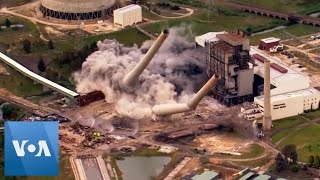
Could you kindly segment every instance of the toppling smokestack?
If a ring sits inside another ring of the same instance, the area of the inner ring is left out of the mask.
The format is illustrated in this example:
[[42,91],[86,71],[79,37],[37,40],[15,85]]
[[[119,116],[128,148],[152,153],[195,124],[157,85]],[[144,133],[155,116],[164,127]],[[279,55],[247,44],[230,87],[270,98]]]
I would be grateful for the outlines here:
[[221,78],[217,75],[215,75],[210,78],[210,79],[197,93],[187,104],[167,104],[157,105],[153,106],[152,110],[155,115],[160,116],[164,116],[169,115],[186,112],[196,109],[197,106],[200,102],[206,95],[218,82],[218,80]]
[[123,80],[123,84],[128,87],[130,87],[134,86],[139,77],[151,61],[154,56],[157,52],[165,40],[168,36],[169,35],[169,31],[165,29],[160,35],[157,39],[152,46],[145,55],[135,67],[127,74]]
[[272,125],[271,114],[271,108],[270,91],[270,61],[268,60],[267,59],[264,63],[264,99],[264,112],[263,123],[263,127],[264,131],[268,131],[270,130]]

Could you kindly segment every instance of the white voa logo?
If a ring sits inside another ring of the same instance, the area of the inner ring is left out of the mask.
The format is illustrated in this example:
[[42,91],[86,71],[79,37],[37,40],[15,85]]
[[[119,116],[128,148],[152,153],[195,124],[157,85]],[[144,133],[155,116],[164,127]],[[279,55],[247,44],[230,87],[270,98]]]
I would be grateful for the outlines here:
[[[15,149],[17,156],[22,157],[26,156],[25,155],[24,147],[28,141],[29,140],[22,140],[21,145],[18,140],[12,140],[13,145]],[[38,153],[34,156],[40,157],[43,152],[45,156],[50,157],[51,157],[51,153],[50,152],[47,144],[45,140],[39,140],[38,142],[38,146],[39,148]],[[31,144],[27,146],[27,150],[31,153],[32,153],[36,151],[36,146],[32,144]]]

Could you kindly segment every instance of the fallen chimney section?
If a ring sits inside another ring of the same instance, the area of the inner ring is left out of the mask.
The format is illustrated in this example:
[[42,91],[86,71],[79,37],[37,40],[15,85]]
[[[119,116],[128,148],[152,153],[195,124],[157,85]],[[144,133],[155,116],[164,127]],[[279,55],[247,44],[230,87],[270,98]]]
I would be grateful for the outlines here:
[[153,106],[152,110],[155,115],[160,116],[164,116],[181,113],[190,111],[195,110],[197,106],[200,102],[208,93],[213,87],[215,87],[218,82],[220,78],[218,75],[213,75],[209,80],[197,93],[188,103],[184,104],[185,103],[177,104],[165,104],[157,105]]

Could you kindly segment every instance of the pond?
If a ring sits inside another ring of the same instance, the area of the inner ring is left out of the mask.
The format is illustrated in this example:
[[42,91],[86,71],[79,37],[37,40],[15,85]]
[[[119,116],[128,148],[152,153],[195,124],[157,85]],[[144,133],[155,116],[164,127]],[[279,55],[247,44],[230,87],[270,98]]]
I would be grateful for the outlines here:
[[125,157],[124,160],[120,160],[116,161],[117,164],[120,170],[123,174],[122,173],[123,180],[150,180],[154,179],[161,173],[165,166],[166,165],[170,162],[171,158],[170,157],[160,156],[154,156],[152,157]]

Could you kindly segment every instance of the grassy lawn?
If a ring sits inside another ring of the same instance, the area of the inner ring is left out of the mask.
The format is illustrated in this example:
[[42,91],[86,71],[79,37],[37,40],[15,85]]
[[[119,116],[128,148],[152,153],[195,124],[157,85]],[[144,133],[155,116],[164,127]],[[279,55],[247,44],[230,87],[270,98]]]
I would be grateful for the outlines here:
[[289,128],[295,126],[304,122],[306,121],[300,116],[293,116],[295,117],[290,117],[274,121],[273,123],[274,127],[273,129],[276,130]]
[[26,3],[32,2],[34,0],[0,0],[0,6],[3,7],[9,7],[22,5]]
[[292,38],[283,31],[286,31],[291,34],[298,37],[316,33],[320,32],[320,28],[314,26],[301,24],[296,24],[294,25],[289,26],[286,28],[281,30],[277,30],[272,32],[261,34],[250,37],[250,41],[252,45],[258,45],[260,41],[260,39],[271,37],[275,37],[279,38],[283,40]]
[[281,130],[280,132],[275,134],[275,135],[272,136],[272,143],[276,144],[274,143],[276,143],[283,138],[289,134],[291,130]]
[[150,12],[149,10],[143,7],[142,10],[143,17],[151,20],[162,20],[163,18]]
[[185,26],[190,30],[192,38],[199,35],[212,31],[236,31],[237,29],[241,29],[245,30],[246,28],[251,27],[255,31],[256,29],[267,28],[273,27],[284,22],[276,20],[267,17],[257,16],[251,14],[245,13],[235,13],[231,11],[226,15],[222,14],[217,16],[214,12],[209,19],[213,20],[208,22],[208,13],[204,10],[197,10],[194,15],[189,17],[177,19],[172,19],[163,21],[156,23],[148,24],[141,27],[151,33],[155,34],[156,33],[160,33],[162,29],[178,26]]
[[272,160],[272,158],[270,154],[269,153],[266,157],[256,160],[251,161],[239,162],[234,162],[237,164],[250,168],[254,168],[259,166],[260,167],[264,165],[270,161]]
[[260,155],[265,151],[263,147],[258,144],[252,144],[253,145],[250,145],[249,150],[248,152],[242,153],[242,155],[238,157],[241,158],[250,158],[255,157]]
[[310,112],[306,113],[304,116],[309,119],[312,120],[319,118],[320,118],[320,110],[316,110],[318,111]]
[[320,154],[320,126],[316,125],[313,124],[305,128],[292,132],[285,141],[281,142],[279,146],[281,150],[285,145],[290,144],[294,144],[297,146],[298,156],[299,161],[307,162],[306,161],[309,154]]
[[290,117],[278,120],[273,122],[274,127],[273,128],[273,132],[277,132],[272,136],[272,142],[275,143],[277,142],[284,137],[288,135],[288,133],[292,132],[291,129],[292,128],[295,126],[303,123],[307,121],[300,116],[293,116],[295,117]]
[[126,29],[119,31],[107,34],[99,35],[95,36],[91,36],[84,38],[84,42],[90,44],[94,42],[106,40],[104,39],[115,39],[119,42],[127,46],[131,46],[135,44],[140,45],[138,46],[142,45],[143,42],[149,39],[149,37],[139,31],[134,28],[126,28]]
[[40,84],[34,84],[33,80],[30,79],[24,76],[20,73],[16,71],[8,66],[1,62],[0,61],[0,65],[6,67],[7,71],[11,74],[9,75],[0,75],[0,88],[4,88],[13,93],[19,96],[24,97],[41,94],[43,91],[43,86]]
[[290,13],[309,14],[315,12],[320,11],[320,1],[316,0],[294,0],[296,1],[290,0],[263,0],[265,1],[259,0],[233,0],[239,2],[246,3],[250,5],[258,6],[277,11],[287,12]]

